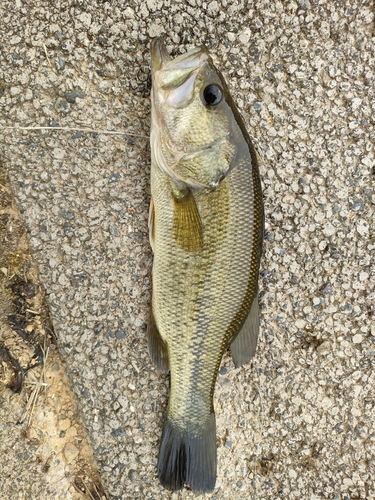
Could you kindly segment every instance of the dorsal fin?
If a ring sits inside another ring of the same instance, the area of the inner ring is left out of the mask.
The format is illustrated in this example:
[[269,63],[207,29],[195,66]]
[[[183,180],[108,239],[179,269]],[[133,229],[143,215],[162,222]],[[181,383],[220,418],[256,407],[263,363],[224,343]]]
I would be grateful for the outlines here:
[[155,210],[153,200],[151,196],[151,198],[149,212],[148,224],[149,230],[149,239],[152,250],[154,251],[155,231]]
[[248,362],[255,354],[259,330],[259,314],[258,295],[256,295],[254,299],[248,316],[242,328],[230,344],[232,358],[236,368],[237,368]]

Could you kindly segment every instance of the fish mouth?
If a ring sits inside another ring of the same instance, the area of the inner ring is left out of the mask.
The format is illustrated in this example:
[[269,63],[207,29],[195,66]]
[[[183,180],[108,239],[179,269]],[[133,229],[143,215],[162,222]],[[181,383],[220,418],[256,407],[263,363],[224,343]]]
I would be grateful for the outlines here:
[[166,64],[172,60],[168,53],[165,46],[163,37],[157,37],[152,40],[151,45],[151,57],[152,69],[153,73],[160,70]]
[[156,37],[151,44],[151,50],[152,72],[153,76],[160,71],[163,73],[163,88],[175,88],[186,80],[190,75],[194,71],[201,67],[210,57],[207,50],[204,46],[197,47],[173,59],[169,55],[165,46],[163,37]]

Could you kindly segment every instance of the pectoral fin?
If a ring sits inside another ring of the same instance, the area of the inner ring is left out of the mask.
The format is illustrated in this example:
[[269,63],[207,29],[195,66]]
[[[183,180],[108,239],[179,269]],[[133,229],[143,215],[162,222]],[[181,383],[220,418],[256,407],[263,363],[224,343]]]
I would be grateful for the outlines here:
[[194,197],[190,189],[187,188],[179,193],[177,197],[175,193],[172,194],[173,198],[174,211],[173,214],[173,233],[175,241],[186,251],[197,251],[201,249],[203,245],[203,230],[202,223]]
[[232,358],[236,368],[237,368],[248,362],[255,354],[259,330],[259,315],[258,294],[254,299],[248,316],[241,330],[230,344]]
[[155,367],[161,372],[165,373],[169,372],[168,352],[166,343],[163,340],[159,332],[156,324],[151,305],[150,310],[148,326],[148,349],[150,357]]

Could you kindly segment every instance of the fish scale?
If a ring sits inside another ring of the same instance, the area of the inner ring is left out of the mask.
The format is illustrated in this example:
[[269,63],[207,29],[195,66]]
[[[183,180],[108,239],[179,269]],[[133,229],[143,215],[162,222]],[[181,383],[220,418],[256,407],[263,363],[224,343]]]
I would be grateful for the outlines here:
[[[169,58],[161,40],[157,39],[152,46],[153,67],[152,122],[151,144],[152,148],[150,234],[154,254],[152,302],[149,332],[149,352],[156,366],[164,371],[171,370],[171,385],[169,403],[160,447],[158,469],[160,481],[169,489],[176,490],[187,484],[196,492],[213,491],[216,475],[215,418],[213,404],[214,387],[222,355],[230,343],[235,366],[241,365],[253,356],[258,334],[258,275],[263,233],[263,206],[256,154],[222,77],[213,64],[205,48],[195,49],[173,60]],[[207,85],[215,85],[223,99],[212,109],[204,100],[203,93]],[[173,105],[168,104],[168,94],[173,91]],[[213,165],[208,158],[217,160]],[[183,85],[187,78],[190,85]]]

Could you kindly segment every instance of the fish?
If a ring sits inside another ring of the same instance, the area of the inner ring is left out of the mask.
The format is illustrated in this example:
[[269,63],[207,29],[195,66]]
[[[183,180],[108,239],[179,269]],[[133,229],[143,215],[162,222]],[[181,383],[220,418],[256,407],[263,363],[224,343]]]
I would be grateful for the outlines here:
[[161,438],[157,470],[160,484],[173,492],[187,486],[197,494],[214,491],[217,475],[216,423],[213,402],[215,384],[222,356],[229,346],[235,367],[240,367],[254,357],[259,331],[258,279],[264,228],[264,213],[258,157],[224,79],[204,46],[194,48],[174,58],[170,57],[162,37],[151,41],[151,199],[149,215],[149,236],[153,252],[152,293],[148,330],[148,349],[152,362],[159,371],[170,374],[170,394]]

